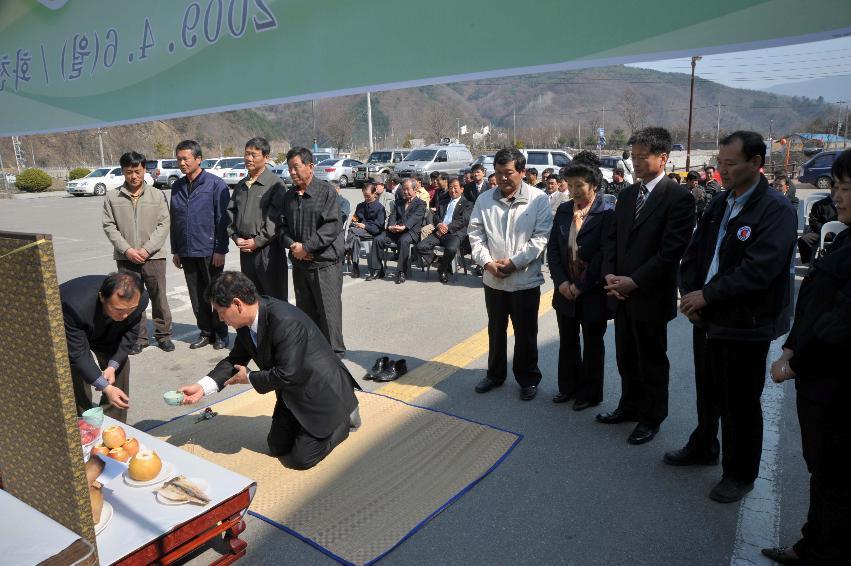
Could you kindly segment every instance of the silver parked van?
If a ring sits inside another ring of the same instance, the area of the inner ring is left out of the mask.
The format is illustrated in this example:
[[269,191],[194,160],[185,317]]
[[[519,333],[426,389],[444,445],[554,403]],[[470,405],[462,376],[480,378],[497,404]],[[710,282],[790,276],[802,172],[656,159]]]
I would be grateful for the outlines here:
[[419,177],[424,183],[428,182],[429,175],[433,172],[444,172],[450,175],[457,175],[460,169],[468,166],[473,159],[471,152],[465,144],[454,143],[445,137],[441,143],[428,145],[411,151],[403,160],[395,165],[394,170],[399,177]]

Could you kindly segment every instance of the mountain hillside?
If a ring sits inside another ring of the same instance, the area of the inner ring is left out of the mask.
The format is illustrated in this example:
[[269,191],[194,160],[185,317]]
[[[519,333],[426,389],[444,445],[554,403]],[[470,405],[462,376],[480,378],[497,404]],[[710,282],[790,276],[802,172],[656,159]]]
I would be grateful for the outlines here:
[[[589,144],[595,142],[597,128],[605,127],[609,145],[623,144],[632,130],[651,124],[670,128],[677,142],[685,142],[689,97],[689,75],[618,66],[585,70],[474,81],[372,93],[374,135],[378,146],[402,145],[406,139],[421,138],[430,143],[444,136],[456,137],[459,126],[467,125],[469,133],[461,139],[474,146],[471,134],[488,124],[493,135],[474,145],[499,146],[512,143],[514,136],[527,147]],[[320,146],[344,147],[362,155],[367,146],[366,95],[357,95],[310,102],[271,106],[178,119],[155,121],[103,129],[105,161],[116,164],[121,153],[133,148],[151,157],[169,157],[176,142],[189,137],[200,141],[207,155],[240,154],[245,140],[258,134],[270,139],[276,157],[292,145],[312,145],[315,136]],[[720,106],[720,130],[753,129],[765,133],[783,134],[801,130],[818,118],[826,119],[835,114],[835,106],[817,100],[728,87],[699,78],[695,86],[694,143],[714,146]],[[96,130],[22,137],[27,164],[48,168],[100,163]],[[14,164],[11,144],[7,140],[0,149],[4,165]]]

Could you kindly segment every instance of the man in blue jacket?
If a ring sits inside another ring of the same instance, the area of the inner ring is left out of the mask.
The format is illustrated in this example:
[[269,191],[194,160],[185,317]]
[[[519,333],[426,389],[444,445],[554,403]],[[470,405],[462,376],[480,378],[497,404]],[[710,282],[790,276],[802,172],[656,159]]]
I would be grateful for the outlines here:
[[174,266],[183,270],[196,322],[200,331],[199,339],[190,345],[191,350],[213,344],[214,349],[223,349],[228,346],[227,325],[219,319],[204,295],[211,283],[222,273],[228,248],[228,235],[227,231],[229,220],[227,209],[230,198],[228,187],[222,179],[201,169],[202,148],[195,140],[184,140],[177,145],[175,152],[179,167],[184,176],[174,183],[171,193],[171,244]]
[[[759,471],[762,443],[763,419],[760,399],[766,377],[766,359],[770,342],[789,330],[790,266],[797,233],[797,215],[784,195],[771,189],[759,170],[764,164],[766,147],[761,134],[738,130],[721,141],[717,164],[726,190],[717,194],[706,208],[680,266],[681,311],[694,323],[694,353],[698,424],[685,447],[665,454],[664,461],[670,465],[712,465],[718,463],[719,451],[723,447],[722,478],[709,494],[710,499],[723,503],[737,502],[751,490]],[[721,424],[722,440],[720,448],[717,438],[719,419]]]

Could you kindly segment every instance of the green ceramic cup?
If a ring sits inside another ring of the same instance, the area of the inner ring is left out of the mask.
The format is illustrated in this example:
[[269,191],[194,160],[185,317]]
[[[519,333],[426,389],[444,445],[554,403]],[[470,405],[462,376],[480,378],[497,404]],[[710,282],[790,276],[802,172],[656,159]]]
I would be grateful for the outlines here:
[[184,398],[184,394],[179,391],[168,391],[163,394],[163,397],[166,403],[171,406],[180,406]]

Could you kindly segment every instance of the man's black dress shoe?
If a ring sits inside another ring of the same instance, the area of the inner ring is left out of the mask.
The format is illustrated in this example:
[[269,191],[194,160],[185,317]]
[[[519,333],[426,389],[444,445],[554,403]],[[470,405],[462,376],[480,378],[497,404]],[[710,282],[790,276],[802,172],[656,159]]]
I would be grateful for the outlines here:
[[229,341],[227,336],[223,337],[217,337],[213,343],[213,348],[217,350],[224,349],[228,347]]
[[775,548],[765,548],[761,550],[762,554],[777,563],[786,566],[792,566],[801,564],[801,559],[794,551],[792,547],[777,547]]
[[448,284],[449,278],[448,273],[444,272],[440,272],[442,273],[439,273],[439,279],[440,283],[444,284]]
[[585,409],[599,405],[599,403],[592,403],[587,401],[583,401],[578,399],[574,403],[572,407],[574,411],[581,411]]
[[567,402],[572,399],[573,395],[560,392],[553,397],[552,402],[558,404]]
[[351,278],[360,278],[360,270],[358,266],[357,265],[353,265],[353,266],[350,273]]
[[530,385],[521,387],[520,394],[520,399],[526,401],[534,399],[537,393],[537,385]]
[[667,452],[663,455],[663,460],[666,464],[674,466],[707,465],[717,465],[719,461],[719,456],[709,457],[698,454],[686,447],[680,449]]
[[144,350],[143,349],[148,347],[148,344],[144,343],[136,343],[131,349],[129,352],[129,355],[135,355],[140,353]]
[[650,425],[639,423],[628,437],[627,442],[633,445],[638,445],[646,443],[652,440],[659,431],[659,425]]
[[204,347],[212,343],[210,337],[204,336],[200,336],[196,342],[190,344],[190,349],[196,349]]
[[370,272],[370,273],[365,279],[366,281],[370,281],[384,279],[385,275],[384,271],[383,270],[375,271],[374,270]]
[[475,386],[475,391],[478,393],[485,393],[497,387],[499,387],[505,382],[497,382],[486,376]]
[[618,408],[611,412],[596,415],[596,421],[605,424],[617,424],[627,422],[636,422],[639,420],[636,416],[629,414]]
[[172,352],[175,350],[175,346],[173,342],[169,339],[165,339],[158,342],[158,347],[162,350],[166,352]]
[[387,382],[395,380],[407,373],[407,366],[405,358],[394,361],[389,361],[384,370],[379,373],[374,379],[378,382]]
[[400,284],[405,283],[406,279],[406,275],[405,275],[404,271],[399,271],[397,274],[395,282],[396,284]]
[[366,373],[364,379],[368,380],[375,379],[381,372],[385,370],[389,362],[389,356],[384,356],[376,359],[374,364]]
[[721,481],[713,488],[709,494],[710,499],[720,503],[732,503],[740,500],[753,489],[753,482],[742,482],[728,478],[722,477]]

